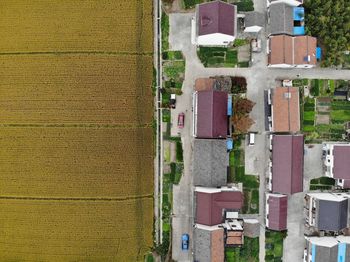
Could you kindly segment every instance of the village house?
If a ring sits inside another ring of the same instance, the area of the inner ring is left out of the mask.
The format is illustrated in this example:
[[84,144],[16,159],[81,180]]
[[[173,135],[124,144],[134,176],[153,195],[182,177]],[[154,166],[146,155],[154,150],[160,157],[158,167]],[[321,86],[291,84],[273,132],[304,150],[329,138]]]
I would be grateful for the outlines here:
[[332,261],[345,262],[350,261],[350,237],[346,236],[338,236],[336,237],[306,237],[306,247],[304,251],[304,255],[303,262],[328,262]]
[[305,195],[304,202],[305,224],[309,232],[314,232],[325,235],[330,234],[339,234],[343,230],[349,227],[349,194],[345,193],[309,193]]
[[318,59],[320,59],[320,53],[317,49],[316,43],[317,41],[315,37],[299,35],[300,36],[279,35],[269,36],[268,43],[268,67],[287,68],[310,68],[315,67]]
[[237,34],[237,7],[234,5],[226,3],[222,1],[212,1],[214,2],[203,3],[196,6],[195,16],[192,20],[192,43],[201,46],[228,46],[232,44],[236,38]]
[[269,121],[269,127],[270,131],[279,133],[284,132],[290,132],[294,133],[300,131],[299,91],[298,88],[292,87],[278,87],[274,89],[270,89],[271,98],[269,103],[271,108],[270,112]]
[[287,194],[292,194],[300,192],[303,192],[303,174],[304,152],[304,135],[272,135],[272,161],[270,165],[269,178],[269,190],[274,193]]
[[275,35],[283,34],[288,35],[305,35],[304,20],[304,8],[299,6],[294,6],[285,2],[277,2],[269,6],[270,35]]
[[266,195],[266,215],[265,219],[266,223],[266,227],[269,229],[277,231],[282,231],[287,229],[287,212],[288,198],[286,195],[278,194],[273,194],[269,193],[267,194]]
[[212,187],[225,186],[227,183],[227,171],[229,164],[229,153],[228,155],[226,140],[216,139],[194,139],[193,156],[193,184],[196,186]]
[[350,185],[350,143],[344,143],[338,142],[340,143],[325,142],[327,143],[323,143],[323,160],[325,171],[325,175],[332,178],[336,179],[336,185],[343,188],[348,188]]
[[[193,136],[197,138],[217,138],[226,139],[229,134],[229,118],[230,114],[228,104],[229,97],[227,92],[214,90],[208,90],[204,91],[195,91],[193,98]],[[232,105],[230,108],[232,109]]]

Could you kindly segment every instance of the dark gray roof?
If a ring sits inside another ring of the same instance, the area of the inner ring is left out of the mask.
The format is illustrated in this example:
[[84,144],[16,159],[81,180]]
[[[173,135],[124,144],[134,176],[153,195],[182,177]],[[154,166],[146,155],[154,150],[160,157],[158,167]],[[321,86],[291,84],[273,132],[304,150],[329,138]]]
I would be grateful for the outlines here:
[[345,199],[339,202],[338,201],[322,200],[319,199],[317,202],[317,209],[318,211],[316,219],[316,225],[319,230],[336,231],[342,230],[347,227],[348,215],[348,199]]
[[338,261],[338,245],[336,245],[332,247],[318,246],[317,244],[316,248],[315,257],[315,261],[320,262],[325,262]]
[[201,186],[212,187],[223,186],[227,184],[227,169],[229,161],[226,144],[226,140],[212,139],[195,139],[194,144],[193,175],[193,182],[195,186]]
[[263,13],[253,11],[251,12],[246,12],[245,15],[244,21],[245,27],[256,26],[261,26],[261,27],[265,26],[265,18]]
[[196,261],[205,262],[210,262],[211,254],[211,248],[210,250],[211,242],[211,231],[197,228],[195,228],[194,233],[194,258]]
[[288,5],[284,3],[278,3],[271,5],[269,9],[270,15],[270,22],[271,34],[275,35],[278,34],[284,34],[293,35],[294,31],[293,7]]

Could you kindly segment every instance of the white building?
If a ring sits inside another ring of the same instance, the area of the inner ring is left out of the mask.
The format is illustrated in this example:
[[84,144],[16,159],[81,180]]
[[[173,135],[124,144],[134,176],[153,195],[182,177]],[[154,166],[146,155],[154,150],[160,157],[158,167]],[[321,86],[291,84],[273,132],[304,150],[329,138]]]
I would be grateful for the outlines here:
[[349,200],[350,194],[346,193],[307,193],[304,198],[305,202],[304,209],[305,223],[308,227],[320,232],[323,231],[324,233],[333,232],[338,233],[344,229],[349,227]]
[[304,251],[304,255],[303,262],[321,262],[340,261],[345,262],[350,261],[350,236],[338,236],[336,237],[306,237],[306,246]]
[[215,1],[196,5],[196,11],[195,16],[192,20],[192,44],[195,44],[199,46],[228,46],[233,43],[236,37],[237,33],[237,6],[220,1]]
[[343,188],[345,187],[349,187],[350,183],[350,143],[338,143],[328,142],[323,144],[323,152],[325,171],[325,175],[332,178],[336,180],[337,185]]

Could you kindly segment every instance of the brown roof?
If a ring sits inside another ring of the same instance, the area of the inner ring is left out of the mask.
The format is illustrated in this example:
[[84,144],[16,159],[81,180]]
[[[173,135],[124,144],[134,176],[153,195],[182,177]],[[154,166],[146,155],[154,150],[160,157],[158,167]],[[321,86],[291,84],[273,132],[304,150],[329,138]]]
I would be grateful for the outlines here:
[[197,94],[197,138],[226,138],[228,130],[228,120],[227,111],[228,95],[226,92],[210,90],[211,91],[199,91]]
[[220,1],[213,1],[215,2],[204,3],[199,5],[198,24],[199,29],[198,30],[198,35],[204,35],[216,33],[220,33],[229,35],[234,36],[236,34],[234,25],[236,17],[236,6]]
[[300,124],[299,101],[299,92],[298,88],[292,87],[289,88],[285,87],[278,87],[273,90],[272,104],[273,128],[273,132],[296,132],[300,130]]
[[223,212],[225,210],[240,210],[243,204],[243,196],[242,192],[238,191],[223,191],[219,192],[212,193],[202,192],[196,192],[196,223],[210,226],[219,224],[223,222],[224,215]]
[[211,78],[197,78],[195,82],[195,91],[203,91],[212,90],[215,82],[215,80]]
[[220,262],[224,261],[224,230],[222,229],[218,229],[211,232],[211,259],[210,261]]
[[287,204],[288,200],[287,196],[283,195],[279,196],[270,195],[268,199],[269,206],[268,217],[269,221],[269,225],[268,228],[274,230],[278,231],[287,229]]
[[303,135],[274,135],[272,142],[273,147],[272,150],[272,191],[283,194],[291,194],[303,191],[303,170],[304,148],[304,139]]
[[316,65],[316,47],[317,39],[313,37],[309,36],[298,36],[279,35],[275,36],[270,36],[270,52],[268,58],[268,63],[272,65],[280,64],[299,65],[308,64],[312,65]]
[[231,231],[227,232],[226,244],[229,245],[242,245],[243,243],[243,232],[241,231]]
[[334,178],[343,179],[350,179],[350,145],[345,146],[335,145],[334,146],[333,151],[334,161],[333,170],[333,174]]

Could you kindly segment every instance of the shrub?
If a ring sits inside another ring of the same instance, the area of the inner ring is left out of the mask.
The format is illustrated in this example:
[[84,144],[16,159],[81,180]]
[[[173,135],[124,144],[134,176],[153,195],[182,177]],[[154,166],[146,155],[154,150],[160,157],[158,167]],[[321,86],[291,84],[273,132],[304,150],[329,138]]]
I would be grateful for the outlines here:
[[183,150],[181,141],[177,141],[176,144],[176,160],[179,162],[183,162]]

